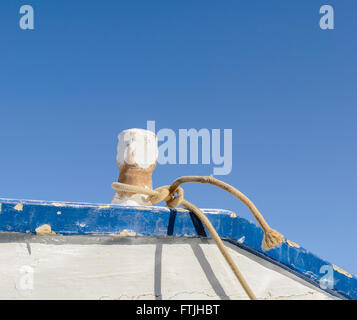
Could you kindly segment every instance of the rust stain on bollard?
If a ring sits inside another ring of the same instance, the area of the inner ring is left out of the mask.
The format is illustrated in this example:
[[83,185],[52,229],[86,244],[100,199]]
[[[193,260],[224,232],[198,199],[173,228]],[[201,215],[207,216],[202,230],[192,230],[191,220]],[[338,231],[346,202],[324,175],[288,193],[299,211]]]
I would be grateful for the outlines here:
[[[119,175],[118,182],[142,187],[152,189],[152,175],[157,163],[158,154],[157,137],[153,132],[141,129],[129,129],[121,132],[118,136],[118,144],[116,161],[119,169]],[[135,194],[128,192],[115,192],[112,202],[113,204],[130,205],[152,205],[147,195]]]

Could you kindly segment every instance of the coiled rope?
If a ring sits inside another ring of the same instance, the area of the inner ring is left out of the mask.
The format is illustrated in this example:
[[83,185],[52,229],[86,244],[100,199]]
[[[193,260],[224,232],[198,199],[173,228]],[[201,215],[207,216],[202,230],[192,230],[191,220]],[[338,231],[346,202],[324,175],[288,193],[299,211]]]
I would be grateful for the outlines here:
[[169,186],[163,186],[153,190],[147,189],[143,187],[116,182],[112,182],[112,188],[117,192],[124,192],[136,194],[144,194],[149,196],[149,200],[154,204],[165,201],[168,207],[175,208],[181,205],[196,215],[204,225],[215,242],[223,256],[231,268],[236,277],[251,300],[256,300],[256,297],[231,257],[226,247],[209,220],[199,208],[184,199],[184,190],[179,186],[185,183],[202,183],[214,185],[228,192],[243,202],[249,209],[261,227],[264,232],[264,237],[262,243],[262,249],[265,251],[272,249],[285,241],[283,235],[271,228],[267,223],[262,215],[249,198],[232,186],[222,181],[210,176],[185,176],[177,179]]

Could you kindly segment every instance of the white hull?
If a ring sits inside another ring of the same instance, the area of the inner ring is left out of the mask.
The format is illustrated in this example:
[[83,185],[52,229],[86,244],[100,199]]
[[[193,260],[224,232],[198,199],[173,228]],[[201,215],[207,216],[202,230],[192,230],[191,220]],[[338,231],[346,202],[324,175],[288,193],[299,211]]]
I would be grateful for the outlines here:
[[[0,246],[0,299],[179,299],[248,299],[223,257],[213,242],[196,238],[170,238],[99,236],[37,236],[22,234],[2,234]],[[319,300],[337,299],[324,291],[280,267],[235,246],[225,242],[236,263],[254,292],[259,299],[315,299]]]

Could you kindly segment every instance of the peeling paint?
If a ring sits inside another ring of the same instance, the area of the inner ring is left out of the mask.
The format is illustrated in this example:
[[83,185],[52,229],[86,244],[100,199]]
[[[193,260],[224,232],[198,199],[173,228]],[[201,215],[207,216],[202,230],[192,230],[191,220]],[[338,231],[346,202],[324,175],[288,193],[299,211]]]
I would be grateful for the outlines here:
[[308,292],[301,294],[294,294],[290,295],[276,296],[274,298],[270,297],[268,299],[266,298],[261,298],[264,300],[288,300],[286,299],[298,300],[303,297],[305,298],[310,295],[313,296],[313,295],[317,295],[319,294],[318,292],[308,291]]
[[50,205],[52,205],[58,207],[64,207],[65,205],[66,204],[55,202]]
[[43,224],[45,225],[42,225],[35,229],[37,235],[53,235],[57,234],[55,232],[51,230],[51,226],[47,224]]
[[108,205],[103,205],[98,207],[100,209],[106,209],[111,207]]
[[348,277],[350,278],[354,277],[352,275],[343,269],[333,264],[332,267],[333,265],[333,269],[342,274],[343,274]]
[[22,211],[23,209],[23,204],[22,203],[17,203],[19,204],[15,204],[17,205],[13,208],[18,211]]
[[300,245],[290,240],[286,240],[286,242],[287,242],[289,246],[293,247],[300,248]]
[[242,236],[241,238],[236,241],[241,244],[245,241],[245,236]]
[[[140,210],[152,211],[151,210],[151,206],[135,206]],[[126,198],[129,199],[131,198]]]
[[305,271],[307,272],[303,272],[311,278],[311,279],[315,279],[316,280],[318,278],[316,274],[315,274],[311,271]]
[[130,238],[130,236],[134,237],[138,234],[135,232],[126,230],[125,228],[122,232],[119,233],[121,234],[108,234],[111,236],[124,237],[129,236]]

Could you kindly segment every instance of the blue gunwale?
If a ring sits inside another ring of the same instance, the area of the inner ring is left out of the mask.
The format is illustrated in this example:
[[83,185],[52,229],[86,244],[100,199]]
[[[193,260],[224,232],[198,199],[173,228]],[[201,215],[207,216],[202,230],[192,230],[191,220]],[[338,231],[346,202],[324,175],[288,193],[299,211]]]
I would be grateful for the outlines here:
[[[181,209],[174,210],[164,207],[132,207],[108,204],[81,203],[7,199],[0,199],[0,232],[35,233],[35,228],[48,223],[57,234],[70,235],[107,234],[118,234],[124,230],[133,231],[138,236],[164,236],[191,237],[204,236],[197,233],[197,225],[194,225],[191,215],[187,210]],[[339,298],[357,300],[357,277],[335,270],[333,265],[301,247],[293,246],[286,242],[276,248],[266,252],[262,251],[261,246],[263,231],[255,224],[226,210],[216,209],[202,209],[217,231],[219,235],[227,241],[244,249],[285,269],[325,291]],[[323,289],[318,285],[324,274],[320,272],[320,268],[326,265],[333,269],[334,284],[333,289]],[[244,239],[243,243],[240,239]]]

